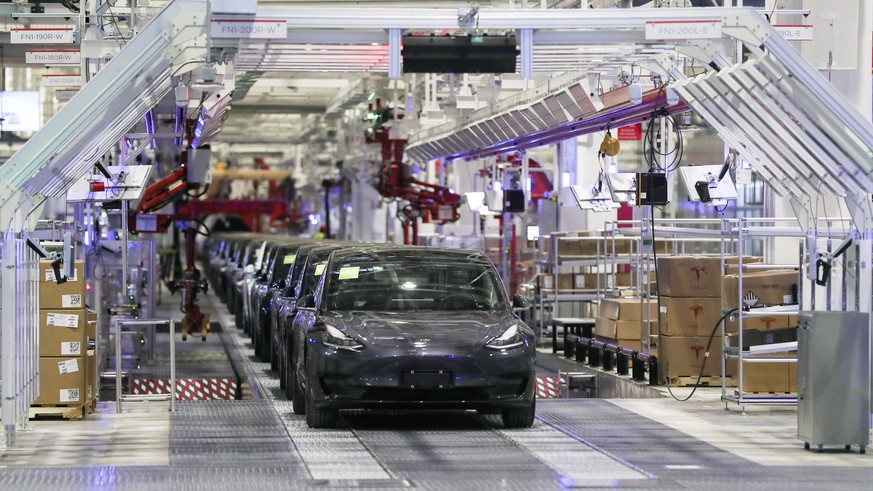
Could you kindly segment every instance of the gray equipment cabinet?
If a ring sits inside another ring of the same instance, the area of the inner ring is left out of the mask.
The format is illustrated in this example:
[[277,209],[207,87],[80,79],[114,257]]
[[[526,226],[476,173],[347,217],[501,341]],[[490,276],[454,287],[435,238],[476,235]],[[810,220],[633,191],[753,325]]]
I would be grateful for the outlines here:
[[847,450],[853,445],[860,445],[860,453],[864,453],[869,441],[871,406],[870,331],[869,314],[861,312],[825,311],[800,312],[798,320],[798,438],[805,442],[806,450],[815,445],[820,452],[824,445],[845,445]]

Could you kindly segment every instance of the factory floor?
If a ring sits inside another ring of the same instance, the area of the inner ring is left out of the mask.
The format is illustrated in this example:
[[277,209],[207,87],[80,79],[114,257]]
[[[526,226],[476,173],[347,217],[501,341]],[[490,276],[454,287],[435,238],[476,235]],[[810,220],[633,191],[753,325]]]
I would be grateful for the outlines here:
[[[185,371],[226,376],[231,365],[247,399],[180,401],[171,414],[167,402],[128,403],[118,415],[114,403],[101,402],[96,412],[80,421],[33,421],[19,433],[14,447],[0,450],[0,489],[247,489],[495,489],[630,488],[731,490],[816,489],[867,489],[873,480],[873,455],[833,448],[821,454],[806,451],[796,437],[796,412],[791,408],[728,410],[713,391],[703,391],[686,403],[667,398],[633,399],[540,399],[536,421],[532,429],[504,430],[498,418],[465,412],[345,412],[336,430],[309,430],[303,417],[294,415],[268,365],[257,360],[247,337],[235,325],[227,310],[210,292],[201,303],[220,325],[206,344],[191,338],[180,352],[180,378],[190,377]],[[196,356],[198,345],[212,350],[220,340],[226,355]]]

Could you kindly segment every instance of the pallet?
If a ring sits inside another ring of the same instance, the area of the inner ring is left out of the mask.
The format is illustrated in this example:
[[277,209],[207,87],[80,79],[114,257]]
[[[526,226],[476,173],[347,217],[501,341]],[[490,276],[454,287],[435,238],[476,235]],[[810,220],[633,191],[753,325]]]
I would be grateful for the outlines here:
[[[693,376],[672,376],[669,378],[668,385],[672,387],[694,387],[697,381],[697,375]],[[721,387],[722,383],[722,376],[704,376],[700,378],[699,386],[704,387]],[[737,382],[733,377],[726,377],[726,385],[730,387],[735,387]]]
[[[87,404],[64,405],[32,405],[29,409],[29,419],[52,419],[81,420],[87,414],[93,412],[93,405],[86,403]],[[89,406],[92,408],[89,412]]]

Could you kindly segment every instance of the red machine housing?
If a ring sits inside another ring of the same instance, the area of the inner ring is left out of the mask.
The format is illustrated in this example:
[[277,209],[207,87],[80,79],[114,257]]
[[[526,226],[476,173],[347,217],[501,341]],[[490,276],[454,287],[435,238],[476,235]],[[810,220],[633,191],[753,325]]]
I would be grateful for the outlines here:
[[379,128],[373,135],[367,137],[367,143],[380,143],[382,147],[382,165],[380,171],[379,192],[384,197],[408,202],[397,215],[403,220],[404,232],[404,244],[418,245],[418,220],[421,219],[422,223],[436,223],[443,224],[457,221],[460,217],[458,210],[461,204],[461,197],[445,186],[420,181],[408,175],[406,167],[402,162],[406,139],[390,139],[388,128]]

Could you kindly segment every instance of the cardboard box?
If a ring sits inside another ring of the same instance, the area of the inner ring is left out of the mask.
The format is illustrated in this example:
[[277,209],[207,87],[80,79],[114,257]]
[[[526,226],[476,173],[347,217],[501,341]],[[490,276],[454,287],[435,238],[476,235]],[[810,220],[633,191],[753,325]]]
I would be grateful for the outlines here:
[[[737,274],[739,267],[739,256],[725,256],[725,269],[723,274]],[[752,264],[758,264],[763,262],[763,258],[759,256],[743,256],[744,272],[745,273],[749,271],[762,271],[758,268],[753,270],[745,267],[745,265]]]
[[99,382],[97,379],[97,359],[95,350],[89,350],[85,360],[86,368],[86,379],[85,383],[86,387],[86,401],[91,401],[97,398],[99,390]]
[[789,392],[798,393],[798,363],[789,363]]
[[[799,280],[799,272],[795,270],[774,270],[762,272],[748,273],[743,275],[743,290],[742,295],[744,299],[748,296],[752,296],[758,299],[756,305],[779,305],[786,304],[784,296],[790,296],[796,291]],[[724,275],[723,290],[724,306],[729,309],[738,307],[740,298],[739,285],[739,277],[735,275]]]
[[88,338],[96,342],[97,336],[97,312],[90,310],[86,310],[86,334]]
[[40,261],[39,274],[40,285],[39,304],[40,309],[59,309],[76,308],[84,308],[85,294],[84,261],[76,261],[75,268],[75,276],[62,284],[56,284],[54,272],[50,261]]
[[71,405],[84,404],[86,400],[86,375],[87,369],[84,357],[40,357],[40,394],[33,404],[56,405]]
[[[791,315],[769,315],[765,317],[747,317],[743,319],[743,325],[744,331],[753,330],[765,331],[797,327],[797,316]],[[725,328],[727,333],[736,333],[739,329],[739,322],[735,316],[731,316],[725,320]]]
[[578,273],[574,275],[574,289],[579,290],[594,290],[599,288],[600,290],[622,286],[630,286],[631,278],[630,273],[620,272],[615,274],[607,273]]
[[595,338],[599,337],[610,338],[615,338],[616,321],[615,320],[603,317],[595,317],[595,323],[594,332]]
[[[700,372],[701,366],[704,362],[707,343],[709,337],[661,336],[658,346],[661,354],[659,358],[661,373],[663,377],[696,377]],[[710,347],[709,356],[706,360],[703,375],[708,376],[721,376],[721,365],[722,353],[720,337],[715,337]],[[729,360],[727,371],[727,376],[735,376],[736,370],[736,361]]]
[[645,332],[646,335],[657,334],[657,322],[649,322],[637,320],[633,321],[620,320],[615,322],[615,334],[613,338],[623,340],[641,340],[643,333],[643,324],[645,324],[647,328]]
[[721,258],[706,256],[670,256],[658,258],[657,269],[659,294],[663,296],[680,297],[720,297],[722,292],[721,283]]
[[[792,392],[791,387],[791,371],[793,367],[796,375],[796,363],[788,362],[763,363],[757,362],[748,363],[743,363],[743,389],[745,392],[776,393],[783,393]],[[791,356],[796,356],[796,352],[792,353],[773,353],[772,357]]]
[[[743,348],[747,349],[751,346],[771,344],[797,341],[797,327],[792,328],[774,329],[768,331],[752,330],[743,330]],[[738,343],[738,333],[732,333],[727,335],[728,346],[737,347]]]
[[722,315],[720,298],[667,297],[661,297],[660,301],[661,307],[667,311],[661,315],[661,319],[664,323],[662,334],[673,336],[710,336],[714,327]]
[[87,315],[85,309],[44,309],[40,311],[39,351],[41,357],[56,356],[83,356],[88,348],[88,338]]
[[[574,287],[574,275],[571,273],[558,273],[558,286],[559,290],[572,290]],[[538,276],[541,288],[547,290],[553,290],[555,278],[554,274],[542,273]]]
[[651,320],[657,320],[658,316],[658,304],[656,299],[624,298],[612,298],[610,299],[601,299],[600,306],[599,315],[606,318],[617,320],[641,320],[645,311],[647,301],[648,303],[648,318]]

